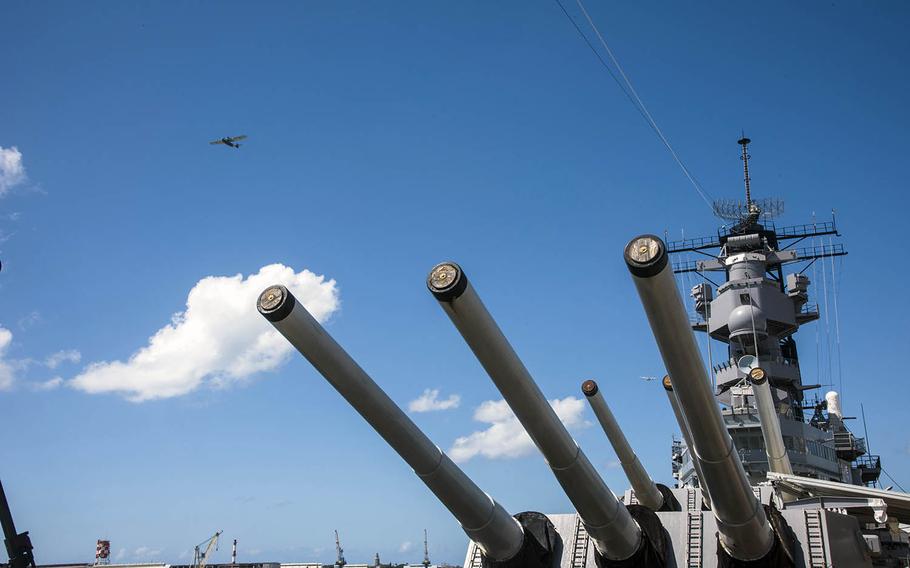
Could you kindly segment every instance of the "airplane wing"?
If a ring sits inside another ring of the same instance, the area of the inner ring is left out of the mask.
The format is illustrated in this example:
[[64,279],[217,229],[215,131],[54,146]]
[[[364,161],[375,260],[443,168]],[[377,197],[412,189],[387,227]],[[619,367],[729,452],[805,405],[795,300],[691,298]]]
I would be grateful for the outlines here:
[[245,135],[240,135],[238,136],[230,137],[230,140],[233,141],[238,141],[247,138],[247,136]]
[[219,139],[218,140],[212,141],[209,143],[212,145],[222,144],[224,143],[223,140]]

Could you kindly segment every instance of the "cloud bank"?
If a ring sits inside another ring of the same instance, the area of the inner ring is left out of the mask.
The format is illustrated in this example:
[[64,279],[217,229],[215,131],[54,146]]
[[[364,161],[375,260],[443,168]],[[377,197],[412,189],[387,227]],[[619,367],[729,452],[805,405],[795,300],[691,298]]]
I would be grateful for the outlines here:
[[[483,402],[474,412],[474,420],[489,424],[488,428],[456,439],[448,454],[454,461],[463,463],[479,455],[491,459],[504,459],[517,458],[530,454],[536,450],[535,445],[508,405],[504,400]],[[560,419],[569,429],[579,429],[587,425],[582,416],[584,409],[584,401],[571,396],[563,399],[554,399],[549,402]]]
[[12,188],[26,181],[26,176],[25,169],[22,162],[22,154],[15,146],[7,148],[0,146],[0,197],[4,196]]
[[408,406],[410,412],[418,413],[447,410],[457,408],[460,403],[461,397],[456,394],[451,395],[447,398],[443,400],[439,400],[439,389],[425,389],[420,397],[410,402]]
[[258,272],[247,276],[209,276],[199,281],[189,292],[185,310],[174,315],[170,323],[153,334],[146,345],[133,353],[127,361],[97,362],[90,365],[80,374],[69,382],[69,386],[88,393],[117,393],[134,402],[138,402],[184,395],[205,385],[218,388],[241,382],[259,372],[275,369],[285,361],[293,348],[255,309],[257,297],[267,286],[278,283],[286,285],[317,320],[324,321],[340,307],[336,282],[306,270],[300,272],[279,263],[261,267]]

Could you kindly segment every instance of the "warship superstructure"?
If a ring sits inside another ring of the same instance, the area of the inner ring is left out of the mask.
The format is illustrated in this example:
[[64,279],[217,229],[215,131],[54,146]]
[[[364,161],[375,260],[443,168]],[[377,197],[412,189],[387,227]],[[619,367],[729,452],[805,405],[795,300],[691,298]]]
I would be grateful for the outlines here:
[[[752,483],[764,482],[770,467],[753,390],[747,379],[750,368],[760,367],[767,375],[791,473],[812,478],[873,486],[877,484],[881,471],[880,456],[867,454],[864,439],[855,437],[845,425],[838,392],[832,391],[807,406],[807,393],[822,386],[803,382],[795,335],[802,325],[820,319],[818,306],[810,302],[810,279],[806,272],[816,261],[846,255],[843,245],[833,240],[840,236],[834,220],[776,228],[772,219],[783,209],[780,201],[752,200],[749,170],[748,137],[738,141],[742,147],[746,200],[715,203],[715,213],[729,221],[714,236],[668,242],[668,252],[678,258],[695,252],[699,260],[680,260],[673,265],[675,274],[696,273],[704,280],[690,289],[696,313],[693,329],[709,335],[711,339],[726,344],[726,349],[712,369],[717,399],[722,406],[724,420]],[[675,474],[683,485],[698,485],[697,474],[683,443],[674,447]],[[812,411],[807,420],[805,410]]]

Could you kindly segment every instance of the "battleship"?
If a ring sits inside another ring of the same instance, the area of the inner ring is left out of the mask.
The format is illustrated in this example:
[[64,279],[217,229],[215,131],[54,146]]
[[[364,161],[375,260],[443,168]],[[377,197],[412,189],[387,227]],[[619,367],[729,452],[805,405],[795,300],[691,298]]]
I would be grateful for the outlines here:
[[[462,267],[448,260],[431,268],[426,287],[458,331],[540,451],[576,511],[556,513],[526,511],[513,514],[485,492],[439,449],[282,284],[270,285],[258,298],[256,308],[385,440],[456,519],[469,539],[463,568],[762,567],[910,567],[907,526],[910,522],[910,494],[877,488],[882,463],[848,427],[837,391],[808,402],[806,394],[822,386],[803,383],[795,335],[802,325],[819,320],[819,308],[811,303],[806,267],[818,260],[846,254],[834,221],[776,228],[773,219],[781,210],[780,201],[752,199],[749,174],[748,138],[742,137],[746,200],[715,203],[715,213],[728,222],[713,236],[671,242],[649,233],[631,238],[622,256],[667,371],[653,403],[674,415],[682,438],[671,447],[675,488],[655,483],[635,454],[596,380],[584,380],[580,389],[614,449],[631,487],[618,496],[611,490],[557,416],[486,306]],[[28,533],[17,532],[0,485],[0,511],[10,568],[36,566]],[[698,332],[727,346],[723,360],[707,365],[696,338]],[[687,309],[676,277],[694,272],[705,280],[691,288],[694,316]],[[796,248],[797,244],[828,236],[829,244]],[[336,532],[337,566],[355,566],[346,562]],[[704,260],[686,259],[693,252]]]
[[[281,284],[267,288],[258,299],[258,310],[328,381],[390,445],[457,520],[470,540],[463,568],[706,567],[861,567],[910,565],[907,534],[901,526],[910,523],[910,494],[876,488],[881,469],[880,456],[868,455],[863,442],[847,428],[837,391],[828,392],[822,400],[806,407],[806,392],[821,387],[802,383],[795,335],[801,326],[819,319],[819,309],[809,302],[810,282],[804,268],[817,260],[846,254],[841,244],[793,248],[805,240],[840,237],[834,221],[776,228],[772,219],[782,208],[779,201],[752,199],[749,174],[748,138],[742,139],[746,200],[715,203],[715,214],[728,221],[715,236],[670,242],[650,234],[633,237],[622,253],[666,369],[662,384],[683,438],[672,448],[676,487],[657,485],[636,457],[595,381],[584,381],[582,390],[615,450],[632,487],[617,498],[556,415],[461,267],[453,261],[438,264],[428,273],[427,286],[540,451],[576,511],[553,514],[529,511],[512,514],[474,483],[413,422]],[[728,347],[724,360],[708,368],[694,334],[705,333]],[[697,317],[690,318],[675,275],[690,272],[705,278],[691,290]],[[704,261],[676,260],[685,253],[700,253]]]

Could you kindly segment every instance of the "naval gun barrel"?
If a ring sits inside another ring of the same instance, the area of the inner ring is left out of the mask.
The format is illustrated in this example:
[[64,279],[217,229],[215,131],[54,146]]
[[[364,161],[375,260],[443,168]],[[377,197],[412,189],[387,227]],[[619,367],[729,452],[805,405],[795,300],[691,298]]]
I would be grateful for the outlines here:
[[641,463],[617,422],[612,412],[594,380],[587,380],[582,385],[582,391],[609,440],[629,481],[639,503],[654,511],[660,510],[664,503],[664,497]]
[[258,310],[329,382],[413,469],[418,476],[460,523],[467,535],[494,561],[506,561],[519,555],[524,541],[524,530],[517,520],[481,489],[433,443],[322,327],[296,298],[283,285],[268,287],[259,297]]
[[706,371],[686,311],[675,282],[666,247],[661,239],[652,235],[643,235],[632,240],[625,248],[624,257],[646,313],[664,363],[673,383],[674,390],[694,444],[690,449],[701,464],[702,481],[710,494],[713,510],[718,522],[721,543],[729,555],[738,560],[749,561],[766,557],[775,545],[775,537],[763,507],[754,494],[712,393]]
[[774,472],[792,475],[793,470],[782,435],[780,422],[776,409],[767,375],[763,369],[756,367],[749,372],[749,379],[752,389],[761,424],[761,429],[765,445],[765,449],[769,464],[769,469]]
[[710,496],[704,483],[704,478],[701,469],[701,465],[694,451],[694,446],[689,428],[686,419],[681,410],[676,396],[673,390],[670,377],[667,375],[662,379],[662,384],[667,394],[668,399],[680,429],[691,459],[702,490],[702,497],[705,505],[709,508],[711,508]]
[[632,557],[642,548],[642,530],[624,505],[614,496],[560,420],[484,305],[461,268],[453,262],[445,262],[434,267],[428,276],[427,286],[460,333],[543,455],[566,494],[575,507],[599,554],[610,560],[622,561]]

